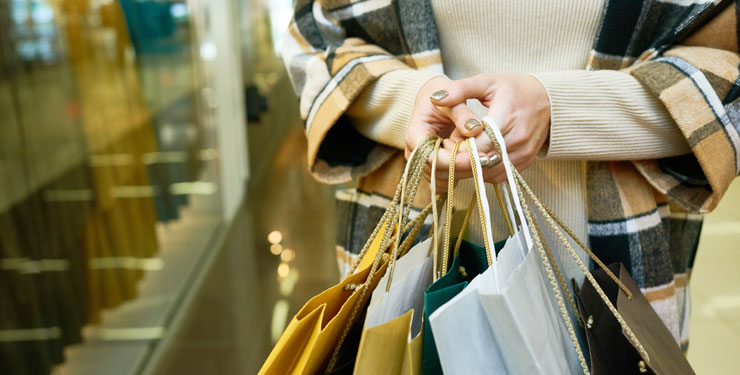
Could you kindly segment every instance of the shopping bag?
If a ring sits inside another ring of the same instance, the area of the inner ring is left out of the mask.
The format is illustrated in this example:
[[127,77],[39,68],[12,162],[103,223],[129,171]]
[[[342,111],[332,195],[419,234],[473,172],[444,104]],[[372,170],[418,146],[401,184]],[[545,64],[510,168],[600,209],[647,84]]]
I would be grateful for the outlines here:
[[[473,278],[483,272],[488,266],[485,252],[485,248],[463,240],[459,249],[458,254],[453,260],[449,271],[427,288],[424,298],[424,311],[425,321],[429,322],[429,316],[441,306],[450,300],[464,289]],[[425,323],[424,328],[422,363],[422,373],[427,374],[441,374],[442,370],[430,325]],[[503,247],[505,240],[495,244],[497,251]]]
[[[511,185],[518,185],[517,193],[527,221],[531,223],[532,236],[540,254],[541,263],[566,326],[583,373],[590,372],[567,312],[562,294],[556,284],[556,275],[569,302],[575,307],[575,303],[557,268],[557,262],[551,255],[537,223],[524,198],[525,191],[540,213],[587,279],[577,293],[581,299],[581,306],[574,309],[581,312],[577,318],[586,328],[589,346],[594,349],[591,362],[595,373],[646,373],[669,374],[694,374],[692,370],[675,341],[637,286],[622,266],[607,267],[558,217],[537,198],[519,173],[509,166],[500,132],[486,123],[492,121],[486,117],[483,122],[485,131],[502,153]],[[600,269],[590,272],[562,231],[584,250]],[[546,373],[553,373],[552,369],[547,368]],[[511,175],[516,178],[511,184]]]
[[[478,262],[475,272],[468,273],[466,268],[455,270],[455,263],[445,277],[453,278],[458,275],[473,279],[468,286],[458,284],[445,288],[443,296],[448,297],[456,293],[450,300],[429,313],[429,323],[442,370],[449,374],[487,373],[502,374],[507,372],[500,350],[495,341],[478,296],[481,276],[476,274],[482,271],[492,272],[490,266],[496,254],[492,249],[493,241],[484,243],[484,258]],[[478,202],[479,213],[485,213],[481,198],[485,199],[485,194],[477,183],[473,200]],[[433,351],[431,357],[424,360],[425,370],[439,372]],[[468,152],[472,164],[477,157],[468,140]],[[450,164],[450,180],[454,180],[454,165]],[[455,158],[460,142],[453,148],[451,158]],[[491,220],[482,220],[483,230],[491,231],[485,224]],[[450,215],[448,206],[448,226]],[[467,213],[473,210],[473,204]],[[448,247],[445,242],[445,254]],[[443,263],[442,270],[447,267]],[[485,210],[489,210],[486,203]],[[450,193],[455,191],[450,189]],[[461,250],[460,255],[464,254]]]
[[[320,372],[323,368],[330,352],[334,348],[343,329],[348,323],[348,319],[353,305],[359,302],[360,290],[351,286],[365,283],[372,267],[368,266],[348,276],[340,283],[314,297],[303,306],[290,322],[260,370],[259,374],[314,374]],[[368,256],[375,256],[379,250],[384,227],[370,246],[367,252]],[[387,265],[387,260],[380,267],[378,272],[384,272]],[[380,279],[376,277],[371,287],[375,286]]]
[[[498,127],[493,127],[494,135],[498,144],[507,177],[508,185],[514,205],[509,204],[510,212],[515,208],[519,219],[519,231],[499,253],[492,265],[492,272],[484,273],[479,294],[482,305],[496,341],[499,345],[509,373],[544,374],[573,374],[582,370],[578,349],[579,344],[574,345],[568,332],[574,330],[568,314],[561,315],[553,305],[549,296],[553,293],[559,293],[558,287],[546,282],[540,269],[541,260],[540,255],[532,251],[534,245],[533,236],[524,209],[525,202],[520,199],[518,184],[514,177],[512,165],[509,160],[504,141]],[[483,186],[482,172],[479,161],[473,160],[474,177],[478,180],[479,186]],[[485,231],[486,241],[492,241],[491,232]],[[477,154],[474,142],[469,142],[473,152]],[[487,204],[484,193],[481,201],[485,208]],[[517,218],[511,217],[512,223]]]
[[660,374],[694,374],[693,370],[674,338],[622,264],[614,263],[608,267],[632,293],[631,299],[603,269],[595,269],[591,273],[603,290],[608,298],[612,301],[626,323],[630,327],[649,355],[650,361],[645,361],[633,342],[626,336],[619,323],[606,306],[592,285],[586,279],[577,293],[580,313],[586,319],[586,334],[591,355],[591,371],[595,375],[637,373]]
[[[481,275],[481,286],[478,291],[481,304],[496,340],[500,344],[503,357],[509,373],[516,374],[568,374],[577,373],[580,369],[577,357],[571,356],[572,344],[559,327],[561,318],[550,302],[549,295],[549,286],[542,277],[539,267],[539,255],[529,250],[524,259],[509,260],[510,272],[486,272]],[[508,249],[505,245],[498,263],[490,271],[504,271],[507,256],[519,256],[519,249]],[[507,241],[508,246],[516,246],[516,241]],[[501,289],[496,288],[497,283]]]
[[[430,315],[430,323],[434,336],[434,340],[444,374],[508,374],[499,346],[496,343],[488,320],[487,320],[478,296],[481,279],[480,275],[472,280],[467,286],[454,297]],[[489,267],[485,272],[491,272]]]
[[367,312],[364,328],[368,329],[387,322],[399,317],[412,308],[419,312],[412,320],[413,331],[418,332],[421,326],[423,305],[423,293],[431,282],[432,276],[432,260],[429,255],[432,239],[428,238],[414,246],[408,253],[397,261],[392,284],[389,291],[384,290],[389,279],[390,273],[384,274],[379,283],[380,287],[374,289]]
[[[412,247],[410,251],[394,262],[395,250],[391,256],[392,267],[382,278],[378,287],[374,291],[367,311],[367,315],[354,370],[354,374],[394,374],[408,372],[420,372],[421,352],[420,348],[424,298],[424,291],[432,281],[433,269],[433,254],[437,254],[438,238],[438,217],[435,204],[433,210],[433,236]],[[442,201],[436,197],[435,185],[431,184],[432,194],[438,204]],[[441,139],[437,139],[434,147],[435,155],[441,143]],[[398,216],[400,228],[403,209],[403,203]],[[396,237],[395,249],[400,247],[400,237]]]
[[[432,260],[427,254],[431,238],[417,245],[404,257],[397,262],[396,271],[408,268],[404,275],[395,275],[389,292],[385,292],[384,287],[389,272],[381,280],[374,293],[382,292],[373,296],[381,301],[369,306],[355,366],[354,374],[397,374],[403,372],[405,360],[413,369],[420,358],[420,352],[412,352],[413,340],[420,341],[422,324],[424,291],[431,282],[432,274]],[[418,254],[423,255],[420,262],[414,264],[420,258]],[[407,267],[412,263],[414,267]],[[418,359],[412,355],[418,355]]]
[[[331,372],[336,366],[341,353],[346,358],[347,345],[343,345],[353,327],[357,326],[356,320],[363,315],[368,299],[387,267],[389,258],[384,255],[392,237],[404,232],[405,226],[395,227],[398,211],[398,202],[405,190],[405,184],[399,184],[393,199],[358,257],[358,262],[350,273],[342,282],[312,298],[299,311],[290,322],[258,373],[263,374],[313,374],[326,371]],[[410,181],[410,187],[416,188],[423,172],[423,164],[431,152],[430,146],[436,139],[428,137],[415,149],[403,176],[404,181]],[[415,190],[409,196],[409,201],[413,202]],[[409,218],[401,216],[402,223]]]
[[[457,296],[442,306],[430,316],[430,322],[444,373],[534,373],[572,374],[579,371],[579,361],[572,344],[560,328],[558,312],[551,306],[548,287],[538,267],[538,260],[531,251],[533,242],[516,188],[516,183],[510,174],[509,184],[514,204],[507,193],[507,214],[517,232],[507,240],[500,252],[489,259],[490,267],[475,279]],[[485,247],[490,248],[493,242],[487,198],[485,194],[480,161],[475,157],[478,153],[474,142],[467,142],[483,229]],[[501,152],[508,175],[511,168],[504,148]],[[519,215],[519,226],[514,215],[514,207]]]

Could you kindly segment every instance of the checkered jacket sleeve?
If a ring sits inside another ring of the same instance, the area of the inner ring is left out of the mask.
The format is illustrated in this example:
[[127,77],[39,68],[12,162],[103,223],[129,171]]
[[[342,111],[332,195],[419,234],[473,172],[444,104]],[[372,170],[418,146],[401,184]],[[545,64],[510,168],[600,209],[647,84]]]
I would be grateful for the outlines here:
[[[436,33],[429,33],[428,28],[423,30],[417,26],[434,22],[429,5],[409,12],[394,2],[359,2],[328,0],[322,1],[298,0],[295,4],[293,17],[286,35],[282,51],[283,59],[295,90],[300,98],[300,113],[304,121],[308,142],[308,157],[309,169],[318,180],[327,183],[342,183],[367,175],[385,163],[397,150],[364,137],[349,123],[344,113],[362,90],[383,74],[397,69],[424,68],[441,69]],[[385,28],[378,28],[380,20],[388,20]],[[406,15],[412,15],[417,18],[405,20]]]
[[692,154],[664,159],[634,161],[635,165],[654,187],[683,208],[693,212],[706,213],[714,209],[733,180],[740,172],[740,76],[740,55],[730,51],[700,47],[677,47],[669,50],[658,59],[637,66],[630,72],[662,101],[688,141]]
[[[740,56],[738,52],[738,27],[736,7],[733,1],[720,1],[715,4],[697,1],[687,5],[628,7],[627,2],[610,1],[590,63],[590,68],[618,68],[630,65],[622,70],[630,73],[663,103],[685,137],[692,151],[686,155],[655,160],[637,160],[632,163],[652,186],[682,208],[691,212],[709,213],[718,203],[731,182],[740,172]],[[631,19],[641,26],[632,36],[628,33],[606,35],[605,31]],[[631,61],[628,57],[635,50],[639,56]]]

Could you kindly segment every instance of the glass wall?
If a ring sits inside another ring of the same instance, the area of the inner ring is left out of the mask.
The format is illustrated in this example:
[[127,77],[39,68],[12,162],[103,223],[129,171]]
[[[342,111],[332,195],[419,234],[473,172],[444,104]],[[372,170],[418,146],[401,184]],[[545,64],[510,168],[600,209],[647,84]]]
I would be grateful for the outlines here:
[[0,374],[99,373],[95,364],[103,362],[123,374],[139,368],[151,344],[162,335],[175,303],[210,249],[208,245],[221,222],[219,151],[209,103],[204,103],[201,60],[211,52],[195,39],[186,1],[124,0],[0,0],[0,209]]

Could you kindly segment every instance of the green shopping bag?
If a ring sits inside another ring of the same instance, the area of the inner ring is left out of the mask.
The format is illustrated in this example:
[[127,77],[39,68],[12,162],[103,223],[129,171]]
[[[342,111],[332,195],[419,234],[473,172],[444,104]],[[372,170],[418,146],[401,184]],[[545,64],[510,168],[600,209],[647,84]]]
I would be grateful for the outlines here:
[[[457,256],[453,260],[450,270],[427,288],[424,298],[424,321],[428,322],[429,316],[438,308],[462,291],[473,278],[487,269],[488,265],[485,248],[463,240]],[[442,374],[442,371],[430,324],[425,324],[424,329],[422,359],[422,374]],[[503,247],[505,240],[493,244],[497,253]]]

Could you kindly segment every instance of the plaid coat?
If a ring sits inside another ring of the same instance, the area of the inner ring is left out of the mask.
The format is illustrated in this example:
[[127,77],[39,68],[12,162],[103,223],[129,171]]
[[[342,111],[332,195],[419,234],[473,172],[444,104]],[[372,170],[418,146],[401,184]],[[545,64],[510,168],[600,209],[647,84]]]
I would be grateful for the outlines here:
[[[686,345],[688,334],[688,280],[702,226],[702,214],[713,210],[740,169],[740,79],[736,14],[734,1],[688,0],[605,0],[598,32],[585,69],[620,69],[631,74],[663,102],[694,153],[657,160],[587,162],[587,179],[589,240],[593,251],[607,263],[621,260],[676,338]],[[339,226],[337,255],[347,261],[358,252],[382,213],[398,181],[403,160],[398,151],[365,138],[354,129],[343,114],[362,90],[383,74],[398,69],[430,69],[443,73],[443,68],[432,10],[428,0],[298,0],[282,54],[297,93],[308,139],[309,169],[318,180],[334,184],[357,180],[356,188],[337,191]]]

